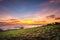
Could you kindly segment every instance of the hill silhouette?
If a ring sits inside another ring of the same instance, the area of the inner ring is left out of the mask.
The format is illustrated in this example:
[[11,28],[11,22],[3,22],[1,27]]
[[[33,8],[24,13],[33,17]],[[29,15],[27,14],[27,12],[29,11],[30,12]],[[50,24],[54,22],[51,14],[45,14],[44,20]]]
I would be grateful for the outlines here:
[[12,30],[7,30],[3,32],[0,32],[0,40],[60,40],[60,23],[57,23],[56,21],[56,23],[52,25],[53,24],[48,24],[44,26],[37,27],[33,28],[22,29]]

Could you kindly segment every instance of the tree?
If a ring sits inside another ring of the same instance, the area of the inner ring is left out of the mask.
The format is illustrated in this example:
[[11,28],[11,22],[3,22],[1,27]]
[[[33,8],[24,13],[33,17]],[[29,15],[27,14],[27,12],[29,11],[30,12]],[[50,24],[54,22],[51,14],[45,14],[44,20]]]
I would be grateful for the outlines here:
[[20,29],[23,29],[25,27],[20,27]]
[[0,29],[0,32],[4,30]]

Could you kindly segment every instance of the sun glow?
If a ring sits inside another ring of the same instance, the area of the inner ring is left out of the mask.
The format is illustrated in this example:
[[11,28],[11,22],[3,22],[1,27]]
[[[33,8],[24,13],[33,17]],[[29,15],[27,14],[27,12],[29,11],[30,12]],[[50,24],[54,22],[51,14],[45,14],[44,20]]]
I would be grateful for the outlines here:
[[[51,19],[47,19],[43,20],[43,17],[40,21],[38,18],[33,19],[31,18],[26,18],[24,19],[13,19],[3,20],[3,22],[5,22],[9,24],[22,24],[29,25],[33,25],[33,24],[35,25],[38,24],[36,25],[45,24],[57,22],[60,22],[60,18],[59,20]],[[10,18],[10,17],[9,16],[9,18]]]
[[25,19],[21,21],[23,24],[33,24],[35,22],[33,20],[29,19]]

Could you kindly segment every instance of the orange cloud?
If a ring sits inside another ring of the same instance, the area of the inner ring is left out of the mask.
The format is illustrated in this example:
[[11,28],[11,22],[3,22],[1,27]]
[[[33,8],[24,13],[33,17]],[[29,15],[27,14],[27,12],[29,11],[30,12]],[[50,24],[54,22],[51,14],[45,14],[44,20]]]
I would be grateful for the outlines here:
[[0,2],[1,2],[5,0],[0,0]]
[[[9,16],[9,15],[6,16],[5,14],[2,18],[5,21],[11,24],[47,24],[47,23],[52,23],[52,22],[55,22],[55,19],[53,19],[55,16],[54,14],[56,14],[58,12],[59,12],[58,9],[52,9],[52,10],[50,10],[48,8],[42,9],[41,11],[36,11],[37,12],[30,13],[22,16],[24,16],[24,19],[17,19],[12,16]],[[49,20],[48,18],[50,18]],[[45,17],[48,17],[48,18]],[[0,18],[1,19],[1,18]],[[51,19],[52,18],[52,19]],[[5,19],[6,19],[6,20]]]
[[51,0],[47,1],[41,4],[43,6],[52,6],[52,5],[60,3],[60,0]]
[[45,18],[49,19],[53,18],[54,20],[55,16],[56,15],[52,15],[48,16]]
[[55,20],[60,20],[60,17],[56,17],[58,18],[55,18]]
[[60,0],[50,0],[51,3],[60,3]]

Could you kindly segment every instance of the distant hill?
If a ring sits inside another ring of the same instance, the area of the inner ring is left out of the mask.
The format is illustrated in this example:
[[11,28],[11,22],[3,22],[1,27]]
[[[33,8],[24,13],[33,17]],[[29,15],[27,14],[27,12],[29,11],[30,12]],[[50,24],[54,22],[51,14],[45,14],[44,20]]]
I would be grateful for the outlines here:
[[0,31],[0,40],[60,40],[60,23],[56,23],[52,25],[50,24],[39,27],[31,28],[23,29],[11,30],[4,31]]

